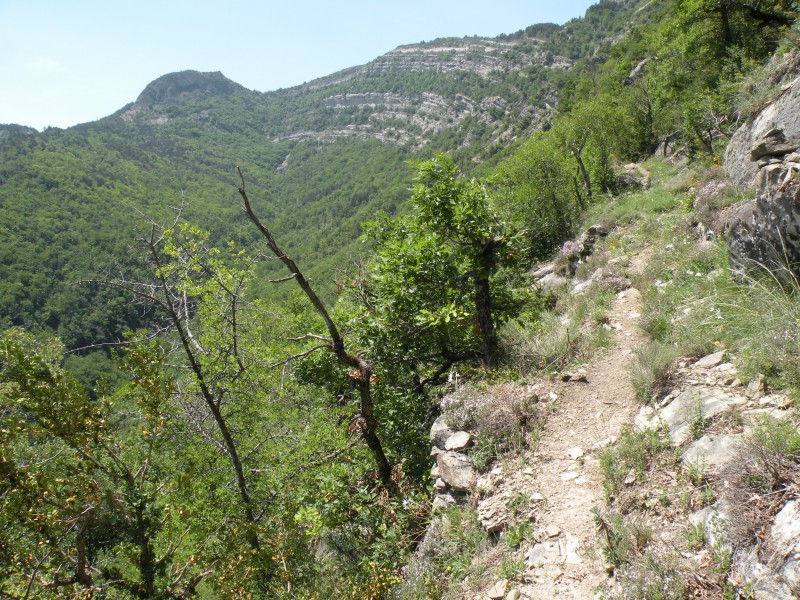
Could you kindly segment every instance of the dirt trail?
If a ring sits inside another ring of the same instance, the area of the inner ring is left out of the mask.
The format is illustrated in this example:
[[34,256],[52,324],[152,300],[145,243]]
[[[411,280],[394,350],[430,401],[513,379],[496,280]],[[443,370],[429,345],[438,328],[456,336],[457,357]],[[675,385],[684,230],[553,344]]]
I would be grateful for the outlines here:
[[[546,505],[537,512],[537,529],[545,535],[527,552],[527,583],[518,588],[527,598],[588,599],[595,598],[597,589],[608,581],[608,577],[591,511],[593,507],[603,508],[604,504],[601,478],[597,459],[598,449],[618,435],[623,425],[630,422],[638,409],[631,386],[628,367],[634,351],[644,340],[636,325],[641,311],[641,297],[637,289],[631,288],[617,295],[607,315],[614,334],[613,344],[584,367],[586,381],[559,382],[555,390],[558,397],[541,435],[534,462],[534,485],[546,498]],[[640,255],[632,266],[633,271],[642,269],[646,258]]]

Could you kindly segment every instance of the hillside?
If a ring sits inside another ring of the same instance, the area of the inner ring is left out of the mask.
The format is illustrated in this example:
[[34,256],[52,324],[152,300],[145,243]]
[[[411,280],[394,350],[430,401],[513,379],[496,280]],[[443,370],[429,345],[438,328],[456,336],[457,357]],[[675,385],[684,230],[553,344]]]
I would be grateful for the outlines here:
[[[233,165],[241,165],[258,200],[289,250],[329,292],[337,270],[352,263],[359,254],[360,224],[381,209],[393,214],[405,204],[411,173],[405,161],[429,157],[436,151],[451,151],[463,166],[485,165],[548,121],[563,75],[575,61],[561,56],[550,38],[560,28],[536,28],[496,39],[462,38],[404,46],[368,63],[295,88],[265,93],[252,92],[216,73],[181,72],[162,76],[146,87],[135,101],[105,119],[64,130],[50,129],[41,133],[5,125],[0,138],[0,207],[3,239],[0,308],[3,324],[55,330],[71,349],[116,339],[123,327],[141,322],[137,315],[119,306],[102,315],[95,306],[116,304],[113,299],[93,301],[98,290],[74,285],[82,278],[102,278],[105,271],[130,267],[134,258],[126,251],[147,219],[168,221],[171,207],[186,202],[185,217],[213,232],[216,239],[239,238],[247,245],[255,240],[235,202]],[[601,25],[619,27],[631,10],[623,4],[611,3],[604,7],[605,24],[591,24],[594,45],[613,34]]]
[[800,444],[795,403],[800,377],[798,321],[800,98],[800,10],[789,0],[604,0],[562,27],[543,23],[492,39],[443,39],[400,47],[369,63],[290,89],[258,94],[217,73],[186,71],[159,76],[132,102],[105,119],[65,130],[0,126],[0,593],[9,598],[228,599],[515,600],[545,597],[666,600],[791,598],[798,596],[797,505]]

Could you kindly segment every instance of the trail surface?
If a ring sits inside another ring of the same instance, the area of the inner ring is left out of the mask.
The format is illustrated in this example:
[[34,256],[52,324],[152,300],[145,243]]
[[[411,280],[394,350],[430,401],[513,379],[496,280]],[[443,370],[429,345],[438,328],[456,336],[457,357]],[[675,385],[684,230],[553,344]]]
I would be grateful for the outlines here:
[[585,599],[595,598],[597,589],[607,581],[608,575],[600,549],[591,510],[604,505],[602,486],[597,457],[598,450],[617,438],[623,425],[630,422],[638,409],[631,386],[628,367],[635,349],[643,339],[636,326],[641,308],[639,291],[631,287],[617,295],[607,316],[614,333],[613,345],[597,356],[584,368],[587,382],[573,381],[557,384],[555,410],[548,418],[533,461],[535,485],[546,498],[546,505],[537,515],[538,529],[544,532],[544,538],[530,548],[525,561],[531,583],[520,586],[522,594],[531,598]]

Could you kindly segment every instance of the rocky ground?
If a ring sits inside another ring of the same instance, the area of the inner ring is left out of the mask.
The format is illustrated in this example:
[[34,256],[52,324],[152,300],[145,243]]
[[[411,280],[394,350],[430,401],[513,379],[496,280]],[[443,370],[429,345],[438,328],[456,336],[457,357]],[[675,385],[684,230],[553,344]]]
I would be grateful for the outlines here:
[[[739,520],[742,507],[736,505],[736,466],[746,459],[748,437],[764,418],[790,420],[796,417],[789,396],[768,389],[762,376],[743,382],[738,375],[733,352],[724,349],[697,360],[679,360],[667,391],[651,406],[643,407],[634,395],[629,368],[637,348],[647,343],[637,324],[642,309],[640,293],[632,287],[617,293],[606,315],[605,327],[613,333],[611,343],[580,369],[495,395],[536,401],[541,427],[530,451],[494,462],[485,473],[474,469],[468,456],[473,437],[452,427],[441,417],[432,431],[438,494],[433,503],[439,509],[457,501],[473,503],[482,526],[498,540],[478,585],[464,585],[447,598],[508,600],[549,598],[590,599],[620,592],[620,569],[611,568],[603,551],[604,539],[594,511],[618,510],[627,522],[638,523],[653,534],[646,547],[653,556],[675,556],[675,565],[697,597],[721,599],[727,576],[718,573],[722,554],[731,562],[732,580],[757,598],[794,598],[800,587],[800,529],[796,524],[800,511],[790,490],[772,507],[766,505],[753,522],[762,543],[754,547],[732,546],[730,541],[731,520]],[[638,430],[654,429],[673,446],[642,480],[631,471],[610,508],[604,490],[599,458],[606,448],[613,448],[625,426]],[[643,270],[647,252],[632,260],[627,275]],[[496,566],[500,560],[518,567],[509,578]]]

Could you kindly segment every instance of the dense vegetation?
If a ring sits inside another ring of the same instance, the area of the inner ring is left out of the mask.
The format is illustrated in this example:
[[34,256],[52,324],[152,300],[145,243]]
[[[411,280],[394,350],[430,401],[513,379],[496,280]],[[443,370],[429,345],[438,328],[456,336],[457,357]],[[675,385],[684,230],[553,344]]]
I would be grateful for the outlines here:
[[[615,165],[648,156],[667,138],[699,160],[714,160],[734,126],[756,102],[747,78],[783,45],[797,11],[783,0],[666,0],[646,3],[604,1],[564,27],[540,25],[498,39],[497,56],[523,67],[482,75],[480,70],[396,69],[388,58],[295,89],[261,95],[218,81],[220,93],[162,97],[157,85],[114,116],[92,124],[34,134],[15,130],[0,139],[0,419],[1,502],[0,594],[14,598],[332,597],[387,598],[408,552],[419,540],[428,518],[426,432],[435,413],[433,397],[454,371],[490,377],[497,367],[514,368],[504,357],[503,324],[528,323],[533,337],[543,300],[527,290],[526,270],[570,236],[583,213],[616,188]],[[383,130],[369,120],[381,107],[369,103],[335,109],[322,101],[336,94],[397,93],[421,102],[425,93],[486,103],[451,126],[432,130],[400,117]],[[320,134],[363,125],[364,136],[326,137]],[[548,67],[558,56],[577,61],[571,69]],[[423,47],[478,43],[469,39],[436,41]],[[264,238],[279,260],[267,260],[260,243]],[[464,52],[466,63],[495,55]],[[249,211],[243,213],[234,186],[240,186]],[[115,341],[112,352],[84,348]]]

